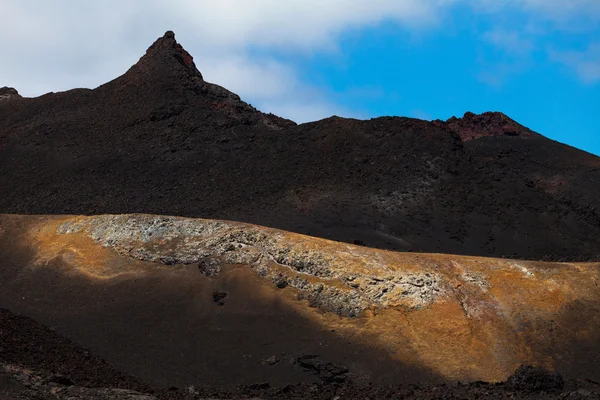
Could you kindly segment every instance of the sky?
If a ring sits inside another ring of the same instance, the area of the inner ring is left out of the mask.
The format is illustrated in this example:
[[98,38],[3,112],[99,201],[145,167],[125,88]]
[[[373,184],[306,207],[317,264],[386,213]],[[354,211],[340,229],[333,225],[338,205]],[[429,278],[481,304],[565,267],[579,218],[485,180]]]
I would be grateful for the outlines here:
[[385,115],[407,116],[424,119],[445,119],[471,112],[500,111],[524,125],[551,138],[600,156],[600,0],[209,0],[86,0],[0,0],[0,55],[0,86],[11,86],[27,97],[79,87],[94,88],[124,73],[144,54],[147,47],[167,30],[174,30],[177,40],[192,54],[205,79],[230,89],[257,108],[304,123],[334,115],[364,119]]

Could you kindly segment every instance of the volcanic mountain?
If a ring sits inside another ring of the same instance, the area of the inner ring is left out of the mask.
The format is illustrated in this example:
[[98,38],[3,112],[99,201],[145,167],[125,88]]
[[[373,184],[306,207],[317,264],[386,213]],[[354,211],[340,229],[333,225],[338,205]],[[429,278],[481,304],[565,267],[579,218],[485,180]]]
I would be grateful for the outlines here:
[[258,110],[227,89],[205,81],[191,57],[169,31],[149,48],[144,56],[122,76],[95,89],[77,89],[24,99],[13,88],[0,89],[0,186],[6,189],[0,199],[0,213],[63,214],[146,213],[237,220],[340,241],[393,250],[552,260],[600,260],[600,158],[549,139],[522,126],[501,113],[467,114],[447,121],[427,121],[393,116],[364,120],[334,117],[301,125]]
[[[64,398],[99,399],[304,398],[591,398],[600,396],[600,263],[588,261],[600,259],[600,211],[598,207],[600,158],[553,141],[496,112],[434,122],[388,116],[367,121],[334,117],[301,125],[254,108],[226,89],[205,81],[188,52],[168,32],[123,76],[93,90],[79,89],[24,99],[13,87],[0,89],[0,210],[0,399]],[[569,262],[545,262],[540,259],[565,259]],[[490,258],[503,255],[528,260]]]

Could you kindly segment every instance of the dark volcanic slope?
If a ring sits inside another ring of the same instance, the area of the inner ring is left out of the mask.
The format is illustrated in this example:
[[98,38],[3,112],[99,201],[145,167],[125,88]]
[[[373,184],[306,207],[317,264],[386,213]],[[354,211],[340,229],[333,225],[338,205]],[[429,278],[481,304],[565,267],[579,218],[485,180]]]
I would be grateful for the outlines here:
[[0,348],[0,366],[9,365],[17,365],[35,369],[38,372],[67,376],[72,383],[80,386],[103,387],[116,387],[125,389],[148,390],[148,386],[115,370],[103,360],[62,337],[53,330],[42,325],[26,317],[14,313],[0,307],[0,338],[2,344]]
[[391,249],[526,258],[586,260],[600,259],[600,158],[552,141],[518,124],[501,113],[465,114],[464,118],[430,122],[406,118],[386,117],[363,121],[335,117],[302,125],[258,111],[224,88],[205,82],[192,59],[169,32],[151,46],[145,56],[124,75],[96,89],[79,89],[28,99],[9,89],[0,90],[0,185],[5,189],[0,202],[1,213],[56,213],[83,214],[140,212],[238,220],[334,239]]

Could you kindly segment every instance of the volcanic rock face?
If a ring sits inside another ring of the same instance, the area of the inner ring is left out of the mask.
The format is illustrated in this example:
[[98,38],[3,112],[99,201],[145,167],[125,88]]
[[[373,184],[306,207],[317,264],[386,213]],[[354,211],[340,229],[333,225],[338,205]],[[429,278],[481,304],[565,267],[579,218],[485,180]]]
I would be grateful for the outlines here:
[[81,89],[0,103],[0,187],[11,188],[0,197],[0,212],[32,214],[118,214],[134,212],[238,220],[336,240],[394,250],[553,260],[600,260],[600,184],[600,158],[547,139],[499,113],[467,114],[462,118],[431,122],[387,116],[366,121],[334,117],[301,125],[259,111],[228,90],[205,80],[190,54],[168,32],[150,47],[141,60],[122,76],[93,90]]
[[[99,216],[90,221],[67,222],[58,227],[58,233],[66,234],[84,231],[94,240],[106,247],[114,248],[120,254],[141,260],[163,263],[167,265],[202,263],[201,272],[212,278],[219,273],[213,269],[205,270],[204,265],[237,264],[248,264],[262,277],[269,280],[281,288],[290,286],[299,290],[299,295],[320,309],[333,312],[342,316],[353,317],[371,307],[401,307],[418,309],[431,305],[435,299],[446,290],[439,275],[433,271],[418,272],[414,271],[390,270],[386,264],[373,260],[356,258],[345,263],[335,262],[335,256],[319,249],[314,251],[307,250],[308,246],[298,246],[284,239],[281,233],[273,232],[265,233],[263,229],[242,224],[181,219],[172,217],[134,216]],[[330,280],[338,281],[338,285],[331,286]]]
[[488,112],[478,115],[467,111],[462,118],[452,117],[445,122],[451,129],[459,135],[464,142],[484,137],[503,135],[527,137],[540,135],[519,124],[504,114],[499,112]]

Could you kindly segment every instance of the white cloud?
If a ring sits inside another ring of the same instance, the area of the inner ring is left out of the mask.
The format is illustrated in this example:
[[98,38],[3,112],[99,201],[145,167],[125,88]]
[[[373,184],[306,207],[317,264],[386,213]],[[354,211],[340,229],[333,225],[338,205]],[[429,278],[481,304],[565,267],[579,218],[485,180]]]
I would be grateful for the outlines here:
[[208,59],[201,62],[201,70],[204,78],[209,81],[217,83],[222,86],[235,89],[241,93],[251,93],[253,97],[260,99],[278,98],[287,94],[290,90],[300,85],[296,78],[295,71],[289,66],[271,59],[260,59],[256,60],[244,55],[230,55],[216,59]]
[[[489,10],[507,7],[516,7],[547,19],[564,20],[579,15],[600,16],[600,0],[483,0],[477,1],[457,0],[173,0],[168,2],[156,0],[108,0],[100,1],[60,0],[0,0],[0,15],[4,16],[0,29],[0,51],[4,62],[0,64],[1,85],[15,86],[23,95],[30,96],[77,87],[95,87],[121,74],[141,56],[149,45],[166,30],[174,30],[180,43],[195,57],[196,63],[207,79],[224,86],[259,106],[266,112],[279,112],[283,116],[303,120],[332,113],[350,113],[329,102],[327,94],[301,81],[293,63],[285,63],[268,55],[271,50],[312,58],[336,50],[339,37],[346,32],[389,22],[413,30],[430,28],[444,22],[447,11],[458,3]],[[500,30],[489,33],[488,40],[507,49],[524,51],[531,46],[515,31]],[[593,78],[593,67],[584,62],[577,67]]]
[[259,55],[251,55],[250,49],[272,49],[309,54],[335,49],[338,35],[350,29],[391,21],[413,28],[436,23],[436,7],[448,0],[330,0],[326,1],[316,0],[174,0],[170,2],[147,0],[84,2],[77,0],[24,0],[16,1],[0,0],[0,15],[4,17],[0,29],[0,37],[12,39],[0,41],[0,54],[12,61],[0,64],[1,85],[15,86],[24,96],[36,96],[48,91],[66,90],[73,87],[95,87],[121,74],[141,56],[150,43],[167,30],[175,30],[177,38],[196,59],[196,63],[207,79],[233,90],[247,100],[275,107],[285,116],[304,120],[309,116],[322,116],[337,109],[328,103],[325,94],[301,83],[293,66]]
[[168,4],[183,18],[194,23],[199,36],[209,37],[219,42],[225,42],[231,46],[244,46],[250,43],[260,46],[281,46],[296,49],[311,50],[335,46],[336,36],[348,29],[376,24],[384,20],[389,20],[408,26],[414,27],[434,22],[439,4],[446,3],[442,0],[326,0],[262,0],[244,1],[234,0],[204,1],[176,0]]

